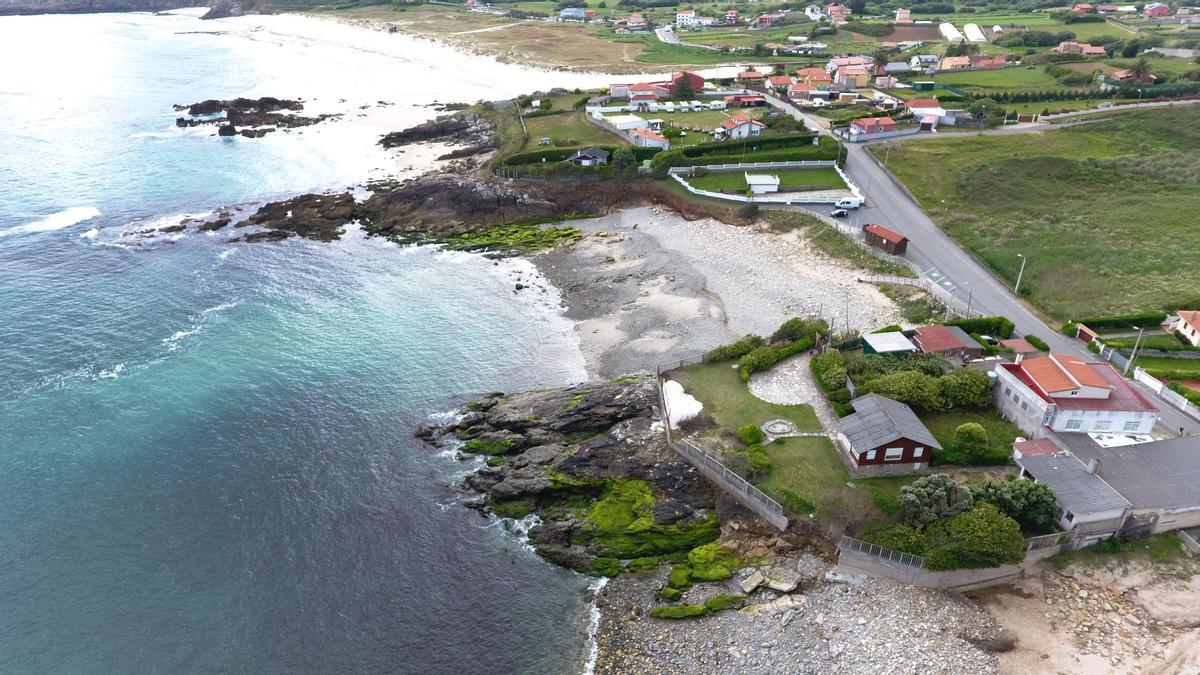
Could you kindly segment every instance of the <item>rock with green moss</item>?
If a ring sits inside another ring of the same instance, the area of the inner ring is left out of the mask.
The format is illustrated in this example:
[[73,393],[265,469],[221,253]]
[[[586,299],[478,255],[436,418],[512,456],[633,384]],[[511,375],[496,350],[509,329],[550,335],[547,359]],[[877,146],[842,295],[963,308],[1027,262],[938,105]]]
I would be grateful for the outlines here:
[[740,607],[743,603],[746,597],[745,595],[737,594],[724,594],[712,596],[705,600],[704,607],[712,612],[733,608]]
[[522,500],[512,500],[495,502],[491,504],[493,513],[498,516],[504,518],[521,519],[531,514],[535,507],[535,501],[531,499],[526,499]]
[[677,605],[673,606],[656,607],[650,610],[649,615],[654,618],[675,620],[699,617],[709,614],[710,610],[702,605]]
[[686,565],[674,565],[668,575],[668,583],[669,587],[679,589],[685,589],[691,586],[691,569]]
[[626,565],[626,570],[632,572],[642,572],[654,570],[661,564],[662,560],[657,557],[640,557],[630,560]]
[[659,592],[660,597],[670,602],[676,602],[682,597],[683,591],[677,588],[667,586]]
[[742,565],[742,560],[735,552],[714,542],[693,548],[688,554],[688,561],[691,572],[691,577],[694,582],[705,581],[722,581],[728,579],[732,576],[732,571]]

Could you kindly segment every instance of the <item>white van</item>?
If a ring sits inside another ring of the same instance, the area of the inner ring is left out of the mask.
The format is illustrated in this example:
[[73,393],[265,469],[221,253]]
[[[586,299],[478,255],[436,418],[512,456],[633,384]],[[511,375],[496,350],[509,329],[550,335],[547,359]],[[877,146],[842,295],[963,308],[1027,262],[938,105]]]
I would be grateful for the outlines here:
[[837,208],[848,209],[857,209],[863,204],[863,200],[860,198],[844,198],[837,201],[835,205]]

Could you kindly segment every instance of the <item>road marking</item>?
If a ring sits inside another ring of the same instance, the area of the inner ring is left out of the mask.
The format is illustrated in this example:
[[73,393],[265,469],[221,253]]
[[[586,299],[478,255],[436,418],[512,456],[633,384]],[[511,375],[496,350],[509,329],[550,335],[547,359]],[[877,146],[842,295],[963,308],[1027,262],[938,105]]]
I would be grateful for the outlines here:
[[958,287],[944,275],[935,267],[931,267],[922,272],[936,284],[944,288],[949,291],[953,291]]

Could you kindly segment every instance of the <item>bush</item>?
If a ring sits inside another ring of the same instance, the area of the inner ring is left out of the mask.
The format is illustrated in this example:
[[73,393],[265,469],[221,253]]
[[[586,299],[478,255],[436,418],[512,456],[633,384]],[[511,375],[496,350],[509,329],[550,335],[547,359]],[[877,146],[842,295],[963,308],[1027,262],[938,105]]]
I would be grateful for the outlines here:
[[770,346],[761,347],[742,358],[740,362],[740,375],[743,381],[748,381],[753,373],[768,370],[780,361],[794,355],[812,348],[815,343],[815,339],[810,337],[798,340],[784,347],[778,348]]
[[756,476],[764,476],[770,472],[771,466],[771,461],[761,444],[754,444],[749,447],[747,453],[750,468]]
[[738,594],[725,594],[721,595],[715,595],[708,598],[703,606],[711,612],[714,612],[741,606],[744,601],[746,596]]
[[1010,337],[1014,328],[1013,322],[1005,317],[978,317],[944,322],[946,326],[957,326],[970,334],[984,334],[1001,339],[1006,339]]
[[858,538],[889,548],[920,556],[925,555],[925,546],[923,534],[914,527],[901,523],[878,522],[869,525],[860,532]]
[[954,442],[957,448],[983,450],[989,448],[989,438],[987,430],[980,423],[968,422],[960,425],[956,428],[954,436]]
[[1072,338],[1077,337],[1078,328],[1076,324],[1072,322],[1066,322],[1062,327],[1061,332],[1065,335]]
[[946,474],[931,474],[917,479],[908,485],[903,486],[900,491],[900,503],[905,523],[915,527],[924,527],[944,518],[952,517],[971,509],[974,502],[972,494],[968,488],[958,484]]
[[902,328],[898,325],[889,325],[872,331],[872,334],[879,334],[893,332],[902,332]]
[[[687,147],[682,149],[682,156],[688,158],[696,158],[714,155],[743,154],[744,143],[740,139],[720,142],[703,143]],[[813,134],[809,133],[754,138],[753,143],[760,151],[787,148],[812,148]]]
[[1004,479],[987,479],[972,485],[971,490],[977,502],[986,502],[995,506],[1003,513],[1017,522],[1022,531],[1032,534],[1045,534],[1053,531],[1061,510],[1053,489],[1047,485],[1029,480],[1023,480],[1011,477]]
[[736,342],[714,348],[704,356],[704,361],[710,363],[728,361],[740,358],[765,345],[765,341],[760,335],[748,334]]
[[1167,317],[1166,312],[1149,312],[1143,313],[1113,316],[1100,316],[1083,319],[1076,322],[1093,329],[1108,328],[1149,327],[1157,328]]
[[737,435],[744,445],[751,446],[761,443],[765,436],[764,432],[757,426],[752,424],[747,424],[737,430]]
[[827,393],[845,388],[847,374],[844,357],[839,351],[831,349],[812,358],[810,366],[819,385]]
[[711,613],[705,606],[699,605],[676,605],[672,606],[657,607],[650,610],[649,615],[654,618],[675,620],[698,617]]
[[1035,335],[1027,335],[1023,338],[1030,343],[1034,347],[1040,351],[1050,351],[1050,349],[1046,342]]
[[926,567],[931,570],[972,569],[1019,563],[1024,558],[1024,542],[1018,523],[1001,512],[992,503],[982,502],[973,506],[970,510],[948,519],[935,523],[926,532]]
[[938,378],[937,382],[942,404],[949,408],[972,407],[981,407],[987,405],[991,398],[992,381],[984,371],[971,368],[966,368],[952,371]]
[[911,406],[928,410],[935,410],[942,406],[939,380],[927,374],[916,371],[899,371],[870,381],[862,388],[868,393],[875,393],[907,404]]
[[748,203],[741,206],[737,209],[737,216],[741,219],[747,221],[754,220],[759,215],[759,205],[752,203]]
[[770,338],[771,343],[786,342],[792,342],[806,338],[818,336],[825,336],[829,334],[828,324],[822,319],[808,319],[797,317],[786,321],[777,328]]

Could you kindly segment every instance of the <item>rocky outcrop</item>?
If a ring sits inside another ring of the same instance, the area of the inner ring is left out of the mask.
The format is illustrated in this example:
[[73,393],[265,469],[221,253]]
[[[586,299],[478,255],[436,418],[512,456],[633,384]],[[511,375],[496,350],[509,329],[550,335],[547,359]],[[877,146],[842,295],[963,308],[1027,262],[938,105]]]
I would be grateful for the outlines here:
[[287,200],[265,204],[245,220],[235,226],[242,227],[255,225],[264,227],[276,234],[255,233],[245,237],[246,241],[276,240],[292,234],[321,241],[337,240],[344,232],[344,226],[355,218],[355,201],[349,193],[329,195],[311,194],[301,195]]
[[[219,135],[232,136],[240,132],[243,137],[256,138],[276,129],[308,126],[339,116],[332,114],[323,114],[315,116],[301,116],[293,113],[303,110],[303,103],[297,100],[281,99],[273,97],[262,97],[257,99],[241,98],[226,100],[210,99],[186,105],[175,105],[174,110],[187,113],[188,117],[176,118],[176,127],[192,127],[204,125],[219,125]],[[259,127],[273,127],[265,130]]]
[[244,13],[244,9],[240,4],[226,0],[217,0],[211,4],[208,11],[200,19],[208,20],[240,16]]
[[439,116],[435,119],[404,130],[387,134],[380,139],[379,144],[386,148],[396,148],[416,143],[432,141],[462,146],[437,159],[450,159],[468,157],[495,150],[499,147],[499,142],[493,126],[488,120],[472,113],[460,112],[450,115]]

